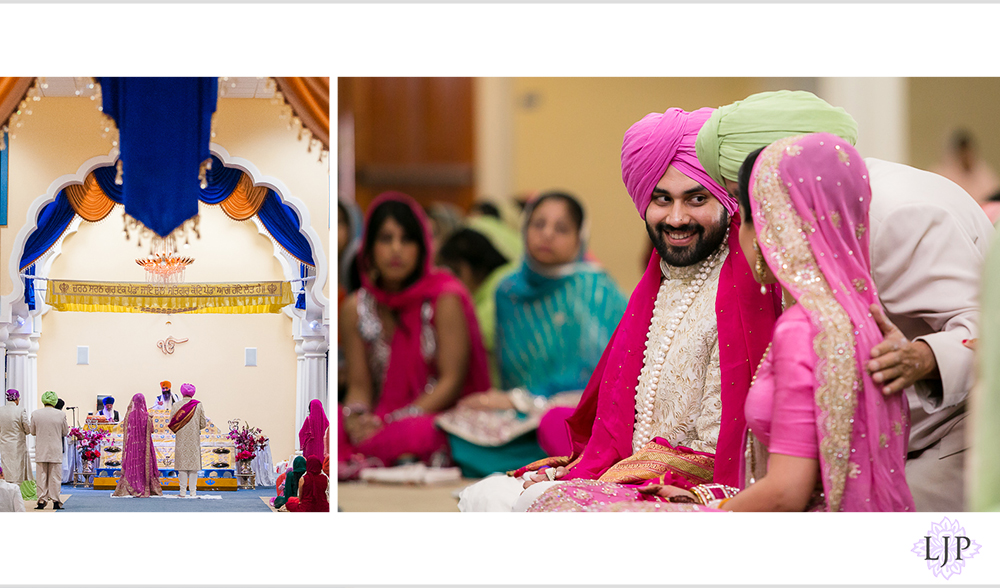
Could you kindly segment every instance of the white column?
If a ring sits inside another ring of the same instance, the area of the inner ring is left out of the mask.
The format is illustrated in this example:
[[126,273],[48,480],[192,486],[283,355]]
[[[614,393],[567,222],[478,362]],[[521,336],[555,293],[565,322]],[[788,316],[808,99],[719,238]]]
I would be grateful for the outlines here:
[[487,77],[474,79],[475,158],[475,198],[489,197],[499,202],[507,201],[513,194],[513,144],[514,140],[513,119],[513,80],[509,78],[491,78]]
[[332,423],[333,419],[328,391],[327,378],[328,369],[327,354],[329,347],[326,330],[322,325],[318,325],[318,330],[312,329],[305,323],[302,327],[302,334],[297,338],[295,347],[297,359],[296,420],[295,428],[296,434],[296,448],[300,450],[297,433],[308,414],[309,403],[314,399],[320,399]]
[[[0,324],[0,366],[6,366],[6,357],[7,343],[9,336],[9,324]],[[6,376],[6,368],[5,371],[5,379],[2,392],[11,387],[7,385]],[[3,404],[0,405],[6,404],[6,397],[4,394],[3,399]]]
[[878,78],[818,78],[817,94],[832,105],[842,107],[855,118],[859,127],[857,148],[863,157],[872,157],[900,163],[908,163],[909,156],[908,113],[908,84],[905,78],[882,77]]
[[[9,388],[17,389],[20,393],[20,406],[25,407],[29,415],[38,408],[38,401],[37,390],[32,386],[35,376],[29,372],[35,364],[29,361],[29,353],[32,345],[31,336],[31,321],[26,321],[21,325],[11,325],[6,347],[7,365],[7,381],[5,390]],[[26,438],[30,457],[34,460],[34,437],[30,435]]]

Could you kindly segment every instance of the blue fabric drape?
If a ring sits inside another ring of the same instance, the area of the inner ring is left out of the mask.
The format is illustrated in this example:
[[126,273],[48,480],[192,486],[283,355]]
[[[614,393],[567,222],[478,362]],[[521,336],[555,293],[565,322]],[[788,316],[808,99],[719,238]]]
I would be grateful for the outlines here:
[[[295,308],[304,310],[306,308],[305,291],[306,281],[302,281],[298,283],[299,291],[296,302]],[[309,275],[308,266],[300,263],[300,278],[305,278]]]
[[120,153],[123,169],[122,199],[126,212],[160,236],[167,236],[186,220],[198,214],[200,164],[210,157],[209,148],[212,116],[217,106],[217,78],[179,78],[129,77],[125,78],[100,78],[103,98],[103,111],[116,122],[119,131]]
[[300,222],[298,217],[292,208],[282,202],[275,192],[269,189],[266,198],[257,214],[265,228],[269,233],[285,250],[302,263],[315,266],[309,244],[304,234],[299,231]]
[[63,191],[60,191],[54,201],[44,206],[38,215],[37,228],[29,236],[26,242],[19,266],[22,271],[27,267],[32,264],[52,247],[63,234],[74,217],[75,213]]
[[[29,310],[35,310],[35,299],[34,280],[29,278],[24,278],[25,286],[25,301]],[[31,264],[24,273],[28,275],[35,275],[35,266]]]
[[122,187],[115,183],[116,173],[116,166],[112,165],[96,168],[92,173],[99,186],[108,198],[118,204],[122,204]]
[[235,188],[243,175],[242,171],[236,168],[225,167],[220,159],[212,155],[212,168],[206,173],[207,187],[200,190],[200,200],[208,204],[218,204],[228,198]]

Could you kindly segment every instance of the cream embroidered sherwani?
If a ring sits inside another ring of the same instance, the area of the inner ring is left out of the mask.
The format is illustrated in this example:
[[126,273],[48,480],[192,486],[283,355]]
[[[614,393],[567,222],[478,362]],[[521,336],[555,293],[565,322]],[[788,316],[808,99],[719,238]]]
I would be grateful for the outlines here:
[[964,467],[966,399],[974,381],[973,352],[962,345],[962,340],[978,337],[979,305],[978,301],[981,267],[995,230],[978,204],[959,186],[941,176],[896,163],[866,158],[873,195],[870,213],[872,273],[889,319],[910,339],[924,340],[933,350],[941,379],[921,381],[908,393],[911,408],[910,459],[907,463],[907,480],[919,511],[964,511]]
[[[715,453],[721,421],[721,373],[716,312],[715,308],[721,269],[728,251],[717,262],[682,319],[667,353],[653,406],[652,436],[663,438],[674,444],[709,453]],[[460,494],[459,509],[464,512],[525,510],[540,494],[558,482],[543,482],[534,484],[522,493],[523,479],[495,474],[463,490]],[[685,268],[665,267],[666,284],[657,297],[654,312],[671,313],[675,311],[702,265],[697,264]],[[656,333],[655,341],[663,333]]]
[[6,481],[13,484],[19,484],[32,478],[31,472],[30,459],[27,448],[26,435],[30,433],[30,424],[26,409],[11,402],[0,408],[0,466],[3,470]]
[[[682,319],[667,353],[657,387],[653,411],[653,437],[662,437],[674,445],[681,445],[701,452],[714,453],[718,439],[721,420],[721,372],[716,311],[715,307],[723,256],[716,265]],[[681,300],[695,278],[701,265],[697,264],[687,267],[660,266],[664,271],[665,286],[656,301],[654,312],[671,313],[680,306]],[[653,340],[658,340],[666,331],[665,322]]]
[[[186,425],[177,431],[175,441],[174,468],[180,471],[193,471],[202,469],[202,461],[200,441],[201,430],[207,426],[207,420],[204,414],[204,405],[200,403],[196,407],[193,415]],[[172,406],[171,417],[192,399],[186,396]]]

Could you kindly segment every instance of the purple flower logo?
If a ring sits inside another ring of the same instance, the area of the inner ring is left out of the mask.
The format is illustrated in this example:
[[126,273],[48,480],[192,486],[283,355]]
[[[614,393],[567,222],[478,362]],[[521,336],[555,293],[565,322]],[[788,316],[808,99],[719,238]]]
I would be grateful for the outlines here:
[[961,573],[967,560],[978,554],[981,546],[975,541],[968,537],[966,532],[959,522],[945,517],[938,523],[933,523],[925,536],[915,543],[911,551],[925,559],[928,569],[937,577],[950,578]]

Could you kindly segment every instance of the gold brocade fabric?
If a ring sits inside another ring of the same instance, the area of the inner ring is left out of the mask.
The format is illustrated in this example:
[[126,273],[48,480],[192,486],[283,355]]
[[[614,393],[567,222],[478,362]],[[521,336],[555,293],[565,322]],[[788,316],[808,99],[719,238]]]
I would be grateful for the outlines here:
[[714,458],[692,453],[685,453],[656,443],[652,440],[634,454],[620,461],[607,470],[598,480],[605,482],[613,482],[623,484],[635,484],[660,477],[669,472],[680,475],[696,484],[711,482],[714,470]]
[[176,314],[182,313],[201,314],[260,314],[281,312],[282,308],[294,302],[294,296],[290,284],[286,282],[274,281],[248,283],[191,283],[163,285],[123,282],[101,282],[49,280],[46,302],[58,311]]

